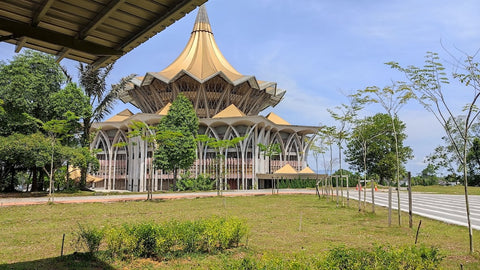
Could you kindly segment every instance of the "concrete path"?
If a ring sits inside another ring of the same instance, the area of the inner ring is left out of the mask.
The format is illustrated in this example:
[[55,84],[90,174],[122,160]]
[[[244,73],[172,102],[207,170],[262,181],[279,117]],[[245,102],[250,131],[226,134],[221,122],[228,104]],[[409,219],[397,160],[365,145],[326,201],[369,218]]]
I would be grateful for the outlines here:
[[[464,195],[424,194],[426,193],[412,193],[412,212],[418,215],[442,221],[446,223],[454,224],[463,226],[467,226],[465,199]],[[476,195],[470,195],[469,198],[471,224],[473,229],[480,230],[480,196]],[[388,207],[388,192],[382,192],[375,192],[375,205]],[[408,213],[408,193],[401,190],[400,195],[401,210]],[[392,208],[396,210],[397,208],[397,195],[395,190],[392,191]],[[358,199],[358,191],[350,191],[350,198],[354,199]],[[371,202],[371,193],[367,191],[366,202]],[[396,215],[391,219],[396,221]],[[363,202],[363,190],[361,197]]]
[[[145,194],[131,194],[126,193],[122,194],[109,195],[81,196],[59,197],[54,197],[54,203],[82,203],[105,202],[132,201],[138,201],[145,200],[147,195]],[[189,192],[167,193],[161,193],[153,194],[153,199],[170,199],[191,198],[212,197],[217,196],[217,191],[211,192]],[[4,206],[27,205],[44,204],[48,203],[49,197],[29,197],[27,198],[0,198],[0,207]],[[272,189],[268,189],[266,190],[256,190],[234,191],[224,191],[222,196],[249,196],[272,195]],[[315,190],[309,189],[281,189],[278,194],[315,194]]]

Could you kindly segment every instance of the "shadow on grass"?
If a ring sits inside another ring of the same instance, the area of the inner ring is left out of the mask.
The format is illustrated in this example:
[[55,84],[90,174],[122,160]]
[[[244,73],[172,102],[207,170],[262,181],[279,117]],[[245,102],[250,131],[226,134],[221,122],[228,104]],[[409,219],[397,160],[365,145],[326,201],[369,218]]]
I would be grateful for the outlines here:
[[14,191],[16,192],[0,193],[0,198],[16,198],[35,197],[47,197],[48,195],[48,193],[43,191],[39,192],[24,192]]
[[156,203],[164,203],[167,201],[164,199],[154,199],[152,200],[148,200],[145,202]]
[[85,253],[73,253],[75,254],[66,255],[62,257],[56,257],[37,260],[31,261],[14,263],[10,264],[0,264],[0,269],[13,269],[11,270],[20,269],[39,269],[37,270],[46,269],[102,269],[111,270],[116,269],[109,264],[89,254]]

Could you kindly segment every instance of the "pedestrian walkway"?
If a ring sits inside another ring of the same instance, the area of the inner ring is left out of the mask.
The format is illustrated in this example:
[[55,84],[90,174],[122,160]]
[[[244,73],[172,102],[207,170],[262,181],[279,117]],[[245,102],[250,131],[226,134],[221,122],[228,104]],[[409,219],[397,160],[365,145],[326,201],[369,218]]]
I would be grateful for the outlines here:
[[[101,194],[93,196],[84,196],[54,197],[54,203],[83,203],[106,202],[137,201],[146,200],[146,194],[131,194],[125,193],[123,194],[117,194],[113,195],[107,194]],[[159,200],[189,198],[216,197],[218,192],[214,191],[207,192],[182,192],[160,193],[153,193],[153,199]],[[42,204],[46,204],[49,200],[48,196],[43,197],[34,197],[12,198],[0,198],[0,207]],[[230,191],[223,191],[222,196],[230,197],[235,196],[251,196],[272,195],[273,193],[271,189],[264,189],[262,190],[252,190]],[[311,189],[280,189],[277,194],[315,194],[315,190]]]

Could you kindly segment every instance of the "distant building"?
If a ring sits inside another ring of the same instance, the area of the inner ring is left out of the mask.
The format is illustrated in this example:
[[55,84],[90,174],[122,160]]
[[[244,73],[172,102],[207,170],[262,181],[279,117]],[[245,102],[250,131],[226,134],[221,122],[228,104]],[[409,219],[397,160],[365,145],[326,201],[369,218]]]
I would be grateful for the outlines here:
[[[131,84],[121,97],[122,101],[131,103],[143,112],[135,114],[128,110],[123,111],[104,122],[94,124],[93,127],[97,132],[91,147],[98,149],[97,156],[100,162],[100,169],[95,175],[103,180],[95,182],[94,187],[115,190],[146,191],[146,179],[154,178],[153,185],[154,190],[168,190],[172,182],[172,175],[152,168],[152,147],[138,138],[128,138],[129,125],[132,120],[141,121],[149,125],[156,125],[166,113],[173,101],[180,92],[191,101],[200,120],[199,133],[220,139],[230,139],[242,136],[247,137],[234,148],[226,149],[224,154],[225,158],[226,173],[223,177],[224,187],[230,189],[251,189],[272,187],[271,177],[265,177],[289,163],[297,172],[305,169],[309,147],[316,132],[317,127],[292,125],[274,113],[269,113],[266,117],[258,114],[266,108],[277,105],[283,98],[285,91],[278,89],[275,82],[258,81],[254,76],[242,75],[231,66],[221,53],[215,41],[208,18],[205,7],[200,6],[190,39],[182,52],[174,62],[160,72],[149,72],[145,76],[132,79]],[[199,143],[197,152],[198,158],[190,170],[192,176],[203,174],[214,176],[215,168],[215,151]],[[259,150],[258,143],[266,145],[277,142],[281,147],[282,153],[269,161]],[[118,142],[127,142],[126,146],[114,147]]]

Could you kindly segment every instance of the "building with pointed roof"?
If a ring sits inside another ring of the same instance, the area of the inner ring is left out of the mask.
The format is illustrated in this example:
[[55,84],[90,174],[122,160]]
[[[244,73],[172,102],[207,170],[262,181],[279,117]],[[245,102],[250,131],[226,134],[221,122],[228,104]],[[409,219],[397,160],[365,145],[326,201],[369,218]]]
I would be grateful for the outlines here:
[[[216,44],[205,7],[200,6],[189,41],[181,53],[173,62],[160,72],[149,72],[143,76],[132,79],[130,84],[121,95],[121,101],[130,103],[139,108],[142,113],[134,114],[126,110],[101,123],[95,123],[93,127],[98,132],[91,146],[99,150],[97,155],[101,166],[96,176],[105,178],[103,183],[96,182],[97,187],[114,190],[125,189],[135,191],[145,191],[147,180],[152,176],[154,190],[169,190],[172,176],[168,173],[152,169],[153,148],[139,138],[128,138],[129,124],[133,121],[141,121],[149,125],[158,124],[161,118],[167,114],[173,100],[181,93],[191,101],[199,119],[199,134],[204,134],[220,140],[238,137],[246,137],[236,146],[225,150],[223,154],[226,174],[223,178],[225,188],[236,189],[269,188],[271,184],[268,178],[262,179],[257,176],[275,171],[288,164],[296,172],[306,168],[306,159],[309,147],[316,132],[317,127],[293,125],[274,113],[270,113],[265,117],[258,114],[262,111],[278,104],[284,97],[286,91],[278,89],[275,82],[258,81],[254,76],[244,75],[237,71],[224,57]],[[190,170],[192,177],[201,174],[214,176],[216,152],[199,142],[197,149],[197,160]],[[274,143],[280,145],[281,153],[273,157],[266,157],[259,149],[258,144],[268,145]]]
[[193,104],[199,118],[209,118],[233,104],[247,115],[256,115],[267,107],[277,105],[283,98],[285,91],[277,88],[277,84],[273,82],[258,81],[255,77],[240,74],[226,59],[222,54],[215,41],[206,11],[205,6],[200,6],[190,38],[186,46],[174,62],[160,72],[149,72],[144,76],[135,78],[129,88],[121,98],[122,101],[131,103],[145,113],[153,113],[161,109],[169,102],[171,103],[178,93],[183,93]]

